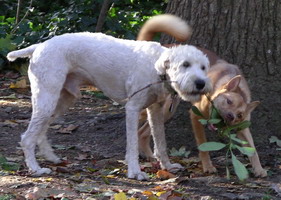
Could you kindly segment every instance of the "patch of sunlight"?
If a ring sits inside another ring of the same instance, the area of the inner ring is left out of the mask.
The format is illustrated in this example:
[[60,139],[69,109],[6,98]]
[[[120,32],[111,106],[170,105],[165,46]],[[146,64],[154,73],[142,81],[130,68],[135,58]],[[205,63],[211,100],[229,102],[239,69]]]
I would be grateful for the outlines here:
[[30,100],[24,99],[17,100],[11,99],[0,99],[0,106],[10,106],[25,107],[31,107],[31,103]]

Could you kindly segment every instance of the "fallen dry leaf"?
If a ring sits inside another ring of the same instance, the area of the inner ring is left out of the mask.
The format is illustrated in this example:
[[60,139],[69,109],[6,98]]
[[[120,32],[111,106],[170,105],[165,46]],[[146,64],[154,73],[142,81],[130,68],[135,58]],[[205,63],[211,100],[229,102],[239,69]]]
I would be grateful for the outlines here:
[[63,126],[61,125],[53,125],[49,127],[52,129],[53,129],[57,130],[61,128]]
[[86,160],[88,156],[87,154],[79,154],[78,157],[75,157],[76,160],[81,160],[79,161]]
[[34,200],[50,198],[53,199],[60,198],[60,199],[64,197],[70,197],[75,195],[77,194],[71,191],[64,190],[60,190],[49,188],[45,188],[33,187],[35,188],[30,188],[27,192],[25,196],[26,199],[30,200]]
[[114,194],[114,200],[127,200],[126,194],[123,192],[119,192],[121,193]]
[[167,171],[163,170],[158,170],[157,174],[156,172],[157,177],[163,180],[170,179],[170,178],[174,178],[177,177],[173,174]]
[[70,173],[69,169],[65,167],[56,167],[56,172],[63,173]]
[[69,134],[73,132],[71,131],[73,131],[79,127],[80,126],[76,125],[71,124],[67,126],[67,127],[59,129],[57,132],[60,133]]
[[175,191],[170,191],[162,193],[159,197],[159,199],[168,200],[181,200],[183,199],[182,194]]
[[17,96],[14,94],[10,94],[12,95],[5,96],[1,96],[0,99],[17,99]]
[[4,125],[13,127],[18,126],[18,123],[14,120],[6,120],[0,124],[3,124]]
[[22,79],[20,80],[15,83],[11,83],[9,87],[12,89],[22,89],[30,87],[27,85],[26,79]]
[[153,192],[146,190],[142,192],[142,194],[149,197],[149,196],[153,196],[154,195]]

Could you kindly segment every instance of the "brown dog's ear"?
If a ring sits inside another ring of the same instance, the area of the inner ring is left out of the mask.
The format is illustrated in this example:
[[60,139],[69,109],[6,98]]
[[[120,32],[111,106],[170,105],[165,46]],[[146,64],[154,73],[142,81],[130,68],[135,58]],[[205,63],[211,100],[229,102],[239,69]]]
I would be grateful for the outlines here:
[[239,84],[241,79],[241,75],[236,75],[238,76],[233,77],[228,83],[224,85],[224,89],[225,89],[230,92],[235,91],[237,88]]
[[260,103],[260,101],[254,101],[252,102],[248,104],[247,103],[246,114],[250,114]]
[[166,74],[166,70],[170,68],[170,65],[169,52],[167,51],[168,52],[164,52],[156,62],[155,65],[155,69],[156,69],[158,74],[161,75],[162,75]]

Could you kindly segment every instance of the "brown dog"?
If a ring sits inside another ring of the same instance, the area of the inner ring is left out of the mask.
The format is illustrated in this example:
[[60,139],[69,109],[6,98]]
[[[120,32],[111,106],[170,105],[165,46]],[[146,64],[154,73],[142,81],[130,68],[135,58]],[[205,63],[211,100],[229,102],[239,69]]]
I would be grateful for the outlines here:
[[[226,122],[231,125],[236,124],[245,120],[250,120],[250,114],[256,107],[260,103],[257,101],[251,102],[250,90],[246,81],[238,67],[220,59],[216,54],[208,50],[202,48],[198,48],[206,54],[210,61],[211,68],[208,75],[212,82],[214,90],[211,95],[211,99],[214,103],[215,106]],[[166,19],[170,17],[168,15],[161,15],[156,17],[152,17],[142,28],[138,37],[139,40],[151,40],[156,33],[160,31],[170,35],[181,41],[189,38],[181,38],[179,37],[181,29],[177,28],[182,22],[181,18],[172,17],[168,20],[161,20],[161,16]],[[141,115],[140,121],[145,123],[139,130],[139,146],[141,151],[149,158],[153,158],[153,153],[150,147],[150,126],[145,122],[146,118],[146,114],[144,110]],[[190,111],[190,117],[192,121],[192,125],[197,144],[197,146],[207,141],[203,127],[198,120],[201,118]],[[165,102],[164,111],[165,121],[168,121],[173,115],[180,100],[169,96]],[[263,177],[267,176],[267,172],[262,168],[257,151],[254,155],[249,157],[251,163],[253,168],[253,173],[257,176]],[[208,152],[203,152],[199,151],[199,156],[202,162],[204,172],[212,173],[217,171],[216,170],[212,163]],[[202,96],[201,101],[194,104],[205,116],[209,116],[210,103],[206,96]],[[248,146],[255,148],[252,136],[248,127],[247,128],[237,133],[238,138],[248,141]],[[174,46],[172,45],[164,45],[167,46]],[[170,108],[172,104],[173,109]]]

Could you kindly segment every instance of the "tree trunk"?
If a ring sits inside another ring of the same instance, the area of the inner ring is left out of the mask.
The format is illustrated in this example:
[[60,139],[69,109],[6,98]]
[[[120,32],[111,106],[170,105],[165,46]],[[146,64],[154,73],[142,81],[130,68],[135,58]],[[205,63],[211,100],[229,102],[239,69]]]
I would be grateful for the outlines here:
[[97,32],[101,32],[104,22],[106,18],[107,14],[111,1],[112,0],[104,0],[99,16],[95,31]]
[[16,15],[16,24],[18,24],[20,20],[19,18],[21,6],[22,1],[20,0],[18,0],[17,10]]
[[[206,48],[215,52],[222,58],[231,63],[239,65],[248,81],[252,94],[252,100],[261,100],[261,105],[252,114],[253,123],[251,128],[256,132],[264,134],[281,135],[281,37],[281,0],[253,0],[249,1],[241,0],[206,0],[202,1],[194,0],[171,0],[168,5],[166,12],[177,15],[188,21],[193,28],[193,34],[191,39],[188,43]],[[168,36],[162,36],[162,43],[171,43],[176,42]]]

